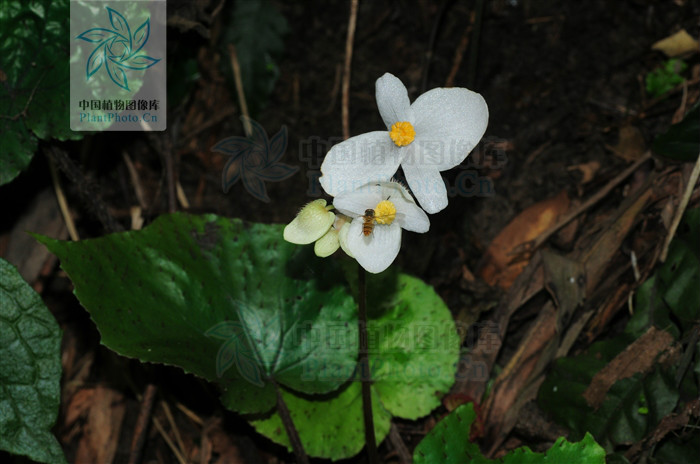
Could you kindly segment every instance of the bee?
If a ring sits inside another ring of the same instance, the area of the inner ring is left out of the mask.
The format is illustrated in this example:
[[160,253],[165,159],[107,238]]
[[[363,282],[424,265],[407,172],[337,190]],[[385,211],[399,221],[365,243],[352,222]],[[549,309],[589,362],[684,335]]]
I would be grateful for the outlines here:
[[369,236],[373,232],[375,224],[375,213],[374,209],[365,209],[365,213],[362,217],[363,221],[362,232],[365,237]]
[[363,236],[367,237],[371,235],[376,224],[391,224],[397,216],[397,213],[394,205],[388,200],[392,197],[390,195],[387,199],[378,203],[376,209],[379,210],[379,214],[375,209],[366,209],[364,215],[360,216],[363,220],[362,231]]

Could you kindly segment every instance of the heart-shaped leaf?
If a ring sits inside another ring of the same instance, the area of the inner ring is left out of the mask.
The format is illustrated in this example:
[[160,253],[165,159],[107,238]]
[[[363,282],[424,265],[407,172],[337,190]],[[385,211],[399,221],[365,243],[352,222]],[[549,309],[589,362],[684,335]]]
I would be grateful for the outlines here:
[[[440,404],[440,397],[446,393],[453,383],[459,351],[459,341],[454,322],[448,309],[432,288],[420,280],[404,274],[388,273],[368,278],[368,310],[370,319],[368,325],[375,433],[378,442],[384,439],[389,430],[391,416],[413,419],[426,415]],[[350,457],[360,451],[364,445],[364,427],[362,421],[362,404],[359,381],[355,378],[351,385],[340,393],[323,398],[300,398],[289,393],[285,397],[305,450],[312,456],[339,459]],[[290,447],[279,417],[275,412],[269,419],[251,421],[256,430],[276,442]],[[347,373],[335,370],[337,366],[318,365],[317,375],[324,377],[345,377]],[[319,441],[319,429],[323,429],[323,439]],[[320,411],[324,419],[319,421]]]
[[[324,280],[332,270],[319,267],[312,276],[294,274],[306,270],[313,262],[326,266],[333,265],[304,255],[301,263],[295,261],[300,248],[282,240],[282,226],[244,223],[211,215],[199,216],[175,214],[161,217],[143,230],[109,235],[98,239],[65,243],[44,237],[37,238],[61,259],[61,264],[75,285],[75,294],[91,315],[102,335],[102,343],[120,354],[151,362],[171,364],[219,384],[227,407],[240,412],[261,413],[273,408],[277,400],[270,380],[302,393],[328,393],[338,388],[352,374],[357,358],[357,334],[354,302],[342,287]],[[345,378],[329,378],[313,375],[317,366],[334,366],[347,374]]]

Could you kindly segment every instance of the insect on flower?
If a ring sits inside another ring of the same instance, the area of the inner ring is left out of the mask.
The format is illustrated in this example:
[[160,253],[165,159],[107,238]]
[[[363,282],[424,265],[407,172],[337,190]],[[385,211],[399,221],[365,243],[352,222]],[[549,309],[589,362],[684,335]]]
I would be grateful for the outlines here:
[[366,237],[370,236],[374,230],[376,224],[382,224],[389,225],[401,214],[396,212],[394,205],[390,202],[391,194],[383,201],[379,202],[375,209],[366,209],[364,215],[360,216],[363,221],[362,228],[362,234]]
[[374,209],[366,209],[364,215],[362,216],[363,222],[362,232],[364,236],[369,236],[374,229],[375,222],[375,213]]

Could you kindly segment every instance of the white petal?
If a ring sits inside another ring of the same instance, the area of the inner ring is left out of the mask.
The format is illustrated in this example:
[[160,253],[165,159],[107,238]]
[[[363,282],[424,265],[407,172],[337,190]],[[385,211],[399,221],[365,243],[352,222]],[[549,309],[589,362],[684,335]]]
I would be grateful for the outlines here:
[[382,196],[382,182],[375,182],[373,183],[364,185],[353,191],[340,193],[334,198],[333,205],[338,211],[353,218],[364,215],[366,210],[370,208],[374,208],[380,201],[387,198]]
[[400,121],[406,121],[414,124],[414,113],[411,107],[406,87],[403,84],[398,78],[389,73],[386,73],[376,81],[376,99],[380,114],[388,130],[390,130],[393,124]]
[[433,214],[439,212],[447,206],[448,202],[445,184],[438,170],[433,166],[423,166],[416,163],[412,158],[405,161],[402,166],[406,179],[411,190],[418,200],[422,208],[428,213]]
[[418,161],[425,166],[430,165],[441,171],[448,170],[461,163],[476,146],[485,132],[488,122],[488,107],[483,97],[479,94],[463,88],[438,88],[429,91],[419,97],[410,108],[414,111],[416,120],[414,125],[416,132],[416,138],[412,145],[416,146]]
[[335,214],[326,209],[326,200],[322,199],[318,199],[309,203],[300,211],[292,222],[286,226],[283,232],[283,239],[289,242],[302,245],[311,243],[319,239],[329,230],[335,219]]
[[317,240],[314,246],[314,251],[317,256],[323,258],[327,257],[334,253],[339,247],[339,240],[338,233],[335,229],[331,228],[324,236]]
[[346,254],[352,258],[354,258],[353,254],[349,249],[347,245],[347,239],[351,224],[350,222],[346,222],[341,228],[338,234],[339,242],[342,249]]
[[353,137],[332,147],[324,159],[321,168],[322,176],[319,180],[324,190],[333,197],[343,192],[355,190],[361,186],[376,181],[387,181],[395,174],[401,161],[401,153],[398,147],[391,141],[389,134],[385,131],[376,131]]
[[403,229],[419,233],[424,233],[428,231],[430,226],[430,222],[426,213],[418,206],[412,202],[410,203],[405,203],[401,205],[395,203],[397,210],[397,220],[399,224]]
[[401,241],[401,228],[396,221],[390,225],[377,225],[369,236],[364,236],[362,232],[362,219],[358,218],[353,220],[348,230],[346,245],[354,257],[363,268],[371,273],[378,273],[387,269],[395,259],[400,249]]
[[396,208],[396,220],[403,229],[420,233],[429,231],[429,219],[423,210],[418,206],[406,188],[399,183],[393,182],[377,182],[361,187],[356,191],[340,194],[334,200],[334,207],[340,212],[353,218],[364,215],[367,209],[374,208],[381,200],[390,200]]

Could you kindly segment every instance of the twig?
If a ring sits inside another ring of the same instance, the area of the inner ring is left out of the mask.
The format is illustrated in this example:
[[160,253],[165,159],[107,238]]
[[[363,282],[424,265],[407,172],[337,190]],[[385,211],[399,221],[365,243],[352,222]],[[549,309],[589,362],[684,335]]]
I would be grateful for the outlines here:
[[198,415],[181,403],[178,402],[174,405],[182,412],[194,422],[200,426],[204,426],[204,422]]
[[122,155],[131,179],[134,189],[135,194],[140,207],[144,210],[146,209],[146,204],[144,195],[139,176],[137,171],[131,159],[125,151],[123,151]]
[[210,16],[210,23],[213,23],[214,18],[221,12],[226,1],[227,0],[221,0],[220,2],[215,8],[212,12]]
[[634,163],[608,183],[605,187],[598,191],[578,207],[566,215],[559,221],[533,240],[525,243],[520,246],[513,252],[517,254],[524,252],[534,252],[556,232],[582,213],[593,206],[615,188],[630,175],[634,172],[645,162],[651,158],[651,153],[648,151],[643,155]]
[[272,379],[272,383],[275,389],[277,398],[277,411],[281,419],[287,433],[291,445],[298,463],[301,464],[309,464],[309,459],[304,449],[297,431],[285,402],[283,398],[278,384]]
[[179,451],[175,445],[172,440],[168,435],[160,422],[157,418],[153,417],[152,421],[154,425],[163,438],[170,449],[173,453],[180,464],[187,464],[187,461],[183,455]]
[[358,263],[358,318],[359,340],[359,358],[358,362],[360,370],[360,375],[365,436],[368,456],[368,460],[370,464],[378,464],[379,460],[375,435],[374,428],[371,395],[371,376],[368,347],[367,318],[366,295],[366,272]]
[[688,93],[688,85],[687,80],[684,80],[682,84],[683,86],[683,93],[681,99],[681,103],[679,107],[674,114],[671,120],[671,124],[676,124],[680,122],[683,118],[685,114],[687,105]]
[[478,51],[484,6],[484,0],[477,0],[476,5],[474,27],[471,42],[471,46],[468,65],[467,81],[467,85],[469,88],[473,88],[476,80],[476,75]]
[[115,220],[110,214],[106,205],[102,202],[100,193],[95,183],[88,180],[77,165],[73,161],[66,152],[54,146],[45,150],[45,152],[56,164],[61,170],[76,186],[82,200],[89,205],[106,230],[110,233],[124,231],[122,225]]
[[638,461],[638,456],[644,449],[648,450],[651,449],[671,432],[688,426],[692,418],[700,417],[700,399],[696,398],[686,403],[684,409],[679,413],[670,413],[663,417],[654,430],[649,433],[625,452],[625,457],[628,461],[633,463]]
[[149,421],[153,407],[154,400],[157,390],[157,386],[149,383],[146,387],[141,404],[139,415],[135,427],[130,450],[129,464],[136,464],[140,463],[144,443],[146,438]]
[[700,175],[700,156],[699,156],[691,173],[682,198],[680,203],[677,209],[670,228],[664,243],[663,250],[659,258],[661,262],[665,262],[671,242],[679,225],[686,208],[688,204],[696,183]]
[[351,0],[351,9],[348,26],[348,31],[345,50],[345,57],[342,86],[342,127],[344,140],[350,138],[349,117],[349,94],[352,58],[353,52],[353,45],[355,33],[359,0]]
[[341,83],[341,79],[343,67],[340,63],[336,67],[335,77],[329,100],[329,104],[325,111],[321,114],[326,115],[331,113],[335,104],[337,100],[337,96],[340,90]]
[[195,136],[207,129],[213,126],[235,113],[235,108],[229,107],[220,112],[213,116],[208,120],[204,122],[183,136],[177,143],[178,146],[183,144]]
[[182,455],[185,455],[186,449],[183,441],[181,437],[180,432],[177,426],[170,408],[167,402],[161,401],[160,403],[163,409],[175,437],[177,444]]
[[70,213],[64,193],[62,189],[57,171],[54,162],[49,157],[48,161],[54,189],[63,218],[72,241],[79,241],[80,239],[72,217]]
[[456,76],[469,43],[469,36],[472,30],[475,19],[475,14],[473,11],[470,17],[470,22],[467,27],[466,27],[459,44],[455,52],[453,60],[453,64],[446,80],[445,87],[453,87]]
[[421,81],[421,93],[424,93],[427,89],[430,66],[432,59],[433,51],[438,32],[440,28],[444,14],[448,7],[454,0],[445,0],[441,6],[433,23],[429,39],[427,48],[425,53],[423,69]]
[[172,144],[169,138],[163,136],[161,143],[159,143],[160,150],[163,161],[167,187],[168,191],[168,212],[173,213],[177,211],[176,182],[175,168],[172,153]]
[[180,204],[183,209],[188,209],[190,208],[190,204],[183,188],[178,180],[176,183],[176,190],[177,198]]
[[250,136],[252,133],[252,127],[250,121],[249,122],[250,117],[245,96],[240,65],[237,57],[237,53],[235,47],[231,42],[228,46],[230,60],[232,65],[233,75],[242,115],[244,116],[243,121],[244,129],[246,136]]
[[399,464],[412,464],[412,457],[401,436],[395,424],[392,421],[389,435],[389,439],[394,448],[399,459]]
[[661,102],[665,100],[672,95],[688,87],[696,84],[700,82],[700,76],[699,76],[692,79],[686,80],[665,93],[650,100],[648,102],[643,108],[643,110],[640,115],[642,118],[648,116],[647,111],[652,107]]

